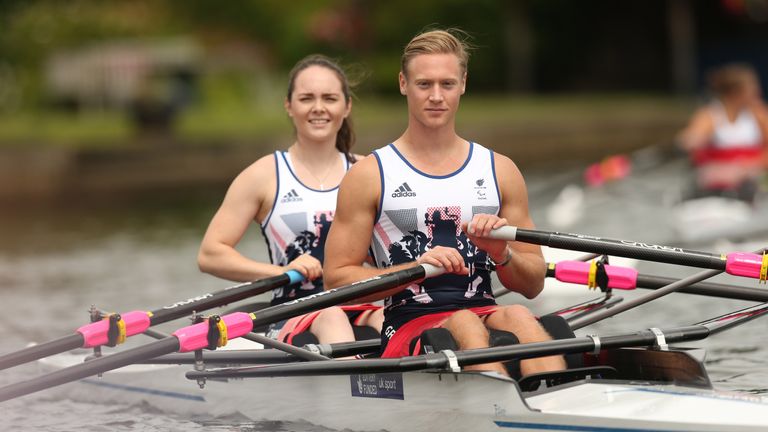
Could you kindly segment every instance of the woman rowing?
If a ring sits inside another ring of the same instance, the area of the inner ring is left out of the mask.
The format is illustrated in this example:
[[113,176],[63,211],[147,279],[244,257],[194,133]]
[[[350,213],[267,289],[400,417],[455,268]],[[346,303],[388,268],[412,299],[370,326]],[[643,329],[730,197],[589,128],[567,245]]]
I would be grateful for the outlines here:
[[764,173],[766,166],[766,139],[768,135],[768,110],[760,97],[760,83],[754,70],[750,66],[739,64],[730,64],[712,71],[709,76],[709,86],[715,97],[712,102],[698,110],[692,117],[688,125],[679,135],[679,143],[686,150],[690,152],[694,163],[697,167],[697,195],[723,195],[734,196],[747,201],[752,201],[756,188],[757,179]]
[[[275,305],[323,291],[322,266],[325,238],[334,215],[338,185],[356,157],[350,153],[355,137],[349,117],[352,105],[350,85],[346,75],[339,65],[324,56],[312,55],[300,60],[290,72],[288,90],[284,105],[295,129],[295,142],[285,151],[279,151],[261,158],[241,172],[232,183],[221,205],[207,229],[198,254],[198,265],[202,271],[232,281],[250,281],[272,276],[291,270],[299,271],[307,280],[303,283],[274,290],[271,304]],[[291,324],[303,325],[316,336],[320,343],[354,341],[353,329],[343,308],[333,307]],[[253,220],[260,223],[270,255],[270,263],[256,261],[241,254],[235,249]],[[383,315],[375,307],[363,306],[356,313],[356,324],[372,325],[378,332]],[[286,322],[270,327],[270,334],[275,337]]]

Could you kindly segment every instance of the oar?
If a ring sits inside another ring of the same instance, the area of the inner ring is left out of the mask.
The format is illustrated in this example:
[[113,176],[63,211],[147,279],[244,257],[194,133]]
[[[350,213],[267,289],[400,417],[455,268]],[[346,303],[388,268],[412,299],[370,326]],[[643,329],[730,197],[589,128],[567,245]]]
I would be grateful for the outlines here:
[[80,327],[71,335],[0,356],[0,370],[77,348],[90,348],[105,345],[114,345],[122,342],[125,338],[145,332],[149,327],[187,316],[194,312],[203,311],[248,298],[274,289],[278,287],[303,281],[303,276],[294,269],[280,275],[252,282],[235,285],[212,293],[208,293],[185,300],[151,311],[133,311],[121,314],[109,314],[103,319]]
[[658,289],[639,298],[570,321],[569,325],[575,330],[636,307],[658,298],[714,276],[724,271],[733,275],[756,278],[764,283],[768,277],[768,257],[764,248],[752,253],[736,252],[718,256],[710,253],[686,250],[681,248],[647,244],[635,241],[604,239],[598,237],[525,229],[509,226],[505,226],[491,232],[490,237],[512,241],[519,241],[536,244],[603,254],[621,256],[659,262],[711,269],[687,277]]
[[148,359],[175,352],[186,352],[200,350],[204,348],[214,349],[225,344],[227,340],[242,336],[248,333],[256,326],[275,322],[320,309],[350,301],[375,293],[380,292],[426,278],[442,274],[444,270],[430,265],[423,264],[410,268],[381,275],[352,284],[274,306],[255,313],[237,312],[219,317],[211,317],[203,322],[179,329],[172,336],[142,346],[99,358],[25,381],[5,386],[0,388],[0,402],[94,375],[102,373]]
[[700,340],[768,313],[768,303],[747,308],[725,315],[692,325],[667,329],[653,328],[637,332],[608,336],[590,336],[541,342],[459,351],[444,351],[422,355],[398,358],[324,361],[268,366],[226,368],[204,371],[191,371],[186,373],[187,378],[195,379],[291,376],[344,375],[360,373],[379,373],[402,372],[431,369],[446,369],[458,372],[459,367],[503,361],[587,352],[605,349],[654,346],[665,348],[665,344]]
[[[502,286],[493,290],[493,294],[494,298],[498,298],[507,294],[514,291],[511,291],[505,287]],[[597,258],[601,254],[589,253],[591,254],[586,254],[578,257],[573,260],[579,262],[579,261],[584,262]],[[547,277],[550,277],[549,273],[547,273]]]
[[[655,290],[679,281],[679,279],[659,276],[639,274],[636,269],[621,266],[609,265],[604,265],[603,268],[607,276],[607,287],[628,290],[638,288],[651,289]],[[722,284],[703,282],[699,282],[677,290],[679,292],[713,297],[762,302],[768,302],[768,291],[759,289]],[[596,263],[589,263],[568,260],[548,264],[546,276],[555,278],[562,282],[585,285],[595,288],[596,280],[596,275],[599,271]]]
[[[202,362],[208,365],[216,364],[221,365],[244,364],[277,364],[304,361],[305,359],[281,350],[265,348],[267,349],[248,349],[205,351],[202,355]],[[370,354],[380,350],[380,338],[328,344],[309,344],[304,347],[322,355],[334,358],[354,356],[360,354]],[[198,361],[192,353],[174,353],[155,358],[137,362],[137,364],[194,364]]]
[[505,226],[491,232],[490,237],[512,241],[517,241],[565,249],[619,256],[630,258],[723,271],[733,275],[755,278],[765,282],[768,277],[768,255],[759,255],[764,249],[756,253],[734,252],[726,255],[682,249],[678,247],[671,247],[626,240],[603,239],[595,236],[526,229],[511,226]]

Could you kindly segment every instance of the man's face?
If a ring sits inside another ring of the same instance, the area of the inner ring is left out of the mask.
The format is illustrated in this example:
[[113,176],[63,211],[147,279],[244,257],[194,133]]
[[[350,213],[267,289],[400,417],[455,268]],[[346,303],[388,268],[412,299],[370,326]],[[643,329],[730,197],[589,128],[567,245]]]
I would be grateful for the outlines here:
[[400,73],[399,80],[401,93],[407,96],[410,119],[419,123],[428,128],[438,128],[448,125],[453,125],[460,98],[465,90],[466,74],[460,66],[458,57],[453,54],[424,54],[412,58],[406,68],[407,75]]

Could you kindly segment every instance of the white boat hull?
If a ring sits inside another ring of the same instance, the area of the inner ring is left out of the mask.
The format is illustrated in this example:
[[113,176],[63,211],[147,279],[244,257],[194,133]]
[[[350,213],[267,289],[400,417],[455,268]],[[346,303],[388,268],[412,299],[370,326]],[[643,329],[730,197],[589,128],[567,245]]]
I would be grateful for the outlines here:
[[[681,431],[768,430],[768,401],[761,397],[694,387],[594,380],[571,383],[538,392],[522,393],[515,381],[488,373],[459,373],[413,372],[392,374],[231,379],[226,381],[208,380],[202,389],[184,376],[191,366],[161,365],[132,365],[118,370],[51,389],[59,397],[98,403],[147,404],[154,408],[195,418],[206,418],[241,414],[252,420],[304,421],[334,429],[406,431],[423,430],[449,430],[496,431],[500,430],[621,431],[645,430],[658,431]],[[53,371],[81,361],[81,355],[64,354],[39,362],[43,371]]]

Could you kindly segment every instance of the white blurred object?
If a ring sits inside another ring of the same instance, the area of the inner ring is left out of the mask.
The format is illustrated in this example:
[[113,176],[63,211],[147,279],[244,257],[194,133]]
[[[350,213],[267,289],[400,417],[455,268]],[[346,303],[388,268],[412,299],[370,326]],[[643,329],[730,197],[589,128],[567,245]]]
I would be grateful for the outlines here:
[[[734,199],[719,197],[706,197],[686,201],[674,207],[674,227],[682,241],[693,242],[723,239],[736,235],[746,227],[754,223],[755,214],[753,208],[746,202]],[[763,224],[768,224],[764,219]]]
[[565,187],[548,207],[546,214],[547,221],[552,227],[560,229],[567,228],[571,226],[584,216],[584,192],[582,188],[574,184]]

